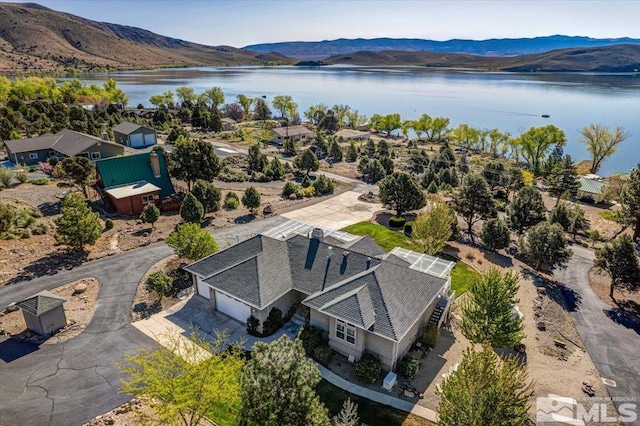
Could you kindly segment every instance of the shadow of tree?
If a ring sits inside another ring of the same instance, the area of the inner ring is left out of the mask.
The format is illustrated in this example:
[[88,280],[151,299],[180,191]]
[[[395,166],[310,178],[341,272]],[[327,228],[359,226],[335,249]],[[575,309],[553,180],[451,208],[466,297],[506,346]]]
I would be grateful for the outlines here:
[[5,285],[13,284],[18,282],[25,281],[47,275],[54,275],[63,270],[68,270],[81,265],[87,259],[88,252],[77,252],[69,250],[65,250],[52,253],[44,257],[37,259],[26,267],[14,277],[7,281]]
[[48,202],[42,203],[38,205],[38,208],[42,214],[46,217],[52,216],[60,213],[60,205],[61,205],[60,201],[55,201],[57,202]]
[[567,286],[563,283],[556,281],[547,279],[541,276],[534,271],[528,268],[521,268],[521,272],[523,276],[532,280],[537,287],[543,287],[549,297],[564,309],[569,312],[573,312],[577,310],[580,305],[581,297],[577,292]]
[[640,335],[640,317],[637,313],[640,306],[636,303],[632,301],[625,301],[627,302],[618,303],[617,307],[613,308],[603,309],[604,313],[613,321],[625,327],[634,331]]
[[140,319],[148,319],[152,315],[158,313],[162,310],[162,304],[157,300],[150,304],[146,302],[137,303],[133,307],[133,312],[140,315]]
[[250,214],[245,215],[241,216],[240,216],[234,219],[234,223],[239,224],[245,224],[250,222],[256,219],[254,215]]

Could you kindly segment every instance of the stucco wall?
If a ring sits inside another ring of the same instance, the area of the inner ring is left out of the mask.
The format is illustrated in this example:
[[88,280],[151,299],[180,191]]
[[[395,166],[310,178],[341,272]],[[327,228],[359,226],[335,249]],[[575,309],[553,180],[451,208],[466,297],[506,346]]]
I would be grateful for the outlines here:
[[385,370],[391,370],[393,366],[393,355],[395,342],[372,333],[367,332],[366,341],[366,350],[377,355],[382,363]]
[[346,356],[353,355],[356,360],[360,358],[365,348],[367,337],[367,333],[363,330],[356,328],[356,340],[355,345],[349,343],[336,337],[336,319],[329,317],[329,346],[336,351]]
[[40,316],[40,320],[43,330],[45,334],[50,334],[65,326],[66,324],[66,318],[63,306],[58,307]]
[[330,321],[330,317],[319,312],[315,309],[310,309],[310,325],[316,327],[325,331],[329,333]]
[[398,355],[397,360],[400,360],[409,350],[411,346],[416,340],[420,335],[422,328],[428,321],[435,308],[436,302],[435,300],[427,309],[423,315],[409,331],[398,344]]
[[259,331],[262,331],[262,325],[267,319],[270,312],[273,308],[277,308],[281,310],[283,317],[286,316],[289,309],[294,303],[299,302],[299,293],[293,290],[288,292],[271,304],[261,310],[256,310],[252,308],[252,315],[260,321]]
[[27,312],[23,311],[23,315],[26,323],[27,328],[38,334],[43,335],[44,333],[40,326],[40,323],[38,318],[31,314]]
[[[106,143],[102,143],[98,147],[96,142],[96,145],[92,146],[78,154],[78,156],[87,155],[94,152],[100,152],[101,156],[101,159],[113,157],[124,154],[124,147]],[[91,159],[90,155],[88,159]]]

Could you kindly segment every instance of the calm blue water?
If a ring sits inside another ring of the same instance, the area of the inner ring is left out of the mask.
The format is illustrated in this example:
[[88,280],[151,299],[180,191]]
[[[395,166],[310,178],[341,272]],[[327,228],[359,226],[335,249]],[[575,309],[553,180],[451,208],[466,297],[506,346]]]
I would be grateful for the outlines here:
[[[463,122],[478,128],[496,128],[516,135],[530,127],[554,124],[565,131],[569,142],[564,151],[577,160],[589,158],[584,145],[580,144],[578,130],[591,123],[598,123],[612,127],[622,126],[632,134],[622,145],[620,151],[604,163],[600,173],[605,176],[618,171],[626,171],[640,163],[640,75],[566,74],[536,74],[488,73],[455,70],[433,71],[412,67],[358,67],[331,66],[327,67],[254,67],[170,69],[94,74],[83,77],[89,82],[98,82],[112,77],[128,95],[130,105],[148,104],[149,96],[182,86],[190,86],[198,93],[214,86],[221,86],[229,103],[240,93],[253,97],[266,96],[269,103],[275,95],[290,95],[299,105],[300,114],[312,104],[322,102],[330,106],[334,104],[348,104],[368,116],[375,114],[400,113],[403,119],[416,119],[422,114],[450,117],[452,128]],[[542,118],[541,114],[549,114],[551,118]]]

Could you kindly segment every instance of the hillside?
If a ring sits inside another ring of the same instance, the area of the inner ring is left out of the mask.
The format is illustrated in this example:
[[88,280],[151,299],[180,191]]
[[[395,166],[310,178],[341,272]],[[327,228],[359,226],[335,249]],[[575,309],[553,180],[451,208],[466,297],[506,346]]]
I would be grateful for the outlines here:
[[338,55],[323,59],[322,63],[335,64],[375,66],[405,65],[433,67],[470,68],[497,71],[531,72],[633,72],[640,69],[640,45],[616,45],[601,47],[557,50],[541,54],[516,56],[517,57],[490,57],[474,55],[427,52],[386,51],[380,52],[357,52],[352,54]]
[[280,54],[257,52],[226,46],[206,46],[160,35],[138,28],[94,21],[56,11],[31,3],[0,3],[0,71],[25,70],[47,70],[73,67],[84,68],[138,69],[152,67],[179,66],[284,64],[294,62]]
[[342,39],[313,42],[288,42],[261,44],[247,46],[243,49],[260,52],[276,52],[303,60],[315,60],[337,55],[366,51],[378,52],[391,50],[396,51],[422,51],[469,54],[487,56],[513,56],[542,53],[560,49],[583,47],[594,47],[621,44],[640,44],[640,39],[623,38],[611,39],[597,39],[586,37],[576,37],[560,35],[542,37],[510,39],[470,40],[454,39],[446,41],[440,41],[421,39],[398,39],[386,38],[364,39]]

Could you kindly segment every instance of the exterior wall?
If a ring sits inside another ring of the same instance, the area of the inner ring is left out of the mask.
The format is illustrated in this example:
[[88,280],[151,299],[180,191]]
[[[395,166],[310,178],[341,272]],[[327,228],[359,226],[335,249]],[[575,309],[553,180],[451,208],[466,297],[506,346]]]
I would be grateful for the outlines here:
[[376,354],[379,358],[385,370],[392,370],[394,366],[394,360],[393,358],[395,342],[372,333],[363,332],[367,334],[366,339],[366,351]]
[[118,214],[123,215],[129,215],[142,212],[142,211],[146,205],[142,200],[142,196],[155,195],[159,195],[161,191],[154,191],[146,194],[142,194],[124,198],[120,199],[115,199],[109,195],[109,199],[115,207]]
[[264,308],[259,310],[252,308],[252,315],[260,321],[260,326],[258,329],[261,333],[263,323],[266,321],[270,312],[273,308],[277,308],[281,310],[283,317],[287,314],[289,308],[300,301],[299,293],[293,290],[288,292],[284,295],[271,304]]
[[423,326],[427,323],[431,316],[435,308],[437,297],[432,304],[426,309],[422,317],[414,325],[407,333],[404,337],[398,344],[397,360],[399,360],[410,350],[411,346],[416,340],[420,335]]
[[27,328],[32,331],[40,335],[44,335],[44,333],[42,329],[41,328],[39,319],[35,316],[23,310],[23,314]]
[[118,131],[113,131],[114,137],[115,142],[123,145],[128,146],[128,135],[122,133],[116,132]]
[[99,147],[97,144],[85,150],[78,154],[78,156],[88,156],[89,159],[91,159],[90,154],[94,152],[100,152],[101,159],[108,158],[124,154],[124,147],[118,146],[111,144],[101,143]]
[[577,194],[577,198],[580,199],[584,198],[587,199],[591,199],[596,203],[601,203],[603,200],[603,194],[599,194],[582,191],[579,190]]
[[[36,165],[40,162],[46,161],[49,157],[52,151],[48,149],[46,150],[39,150],[30,152],[26,152],[12,153],[7,146],[6,148],[7,154],[10,161],[17,165],[22,165],[31,166]],[[30,154],[37,154],[37,158],[33,159],[30,158]]]
[[331,317],[329,318],[329,346],[334,350],[348,357],[348,356],[353,355],[357,361],[361,357],[365,349],[367,338],[367,332],[356,327],[356,340],[355,345],[353,345],[336,337],[336,319]]
[[43,331],[47,334],[51,334],[66,325],[66,318],[63,306],[58,307],[40,316],[40,321]]
[[311,308],[310,311],[310,325],[318,328],[325,331],[325,332],[329,332],[330,322],[330,317],[326,315],[321,313],[315,309]]
[[[145,146],[149,146],[153,145],[157,143],[157,135],[155,130],[153,129],[141,127],[130,134],[154,135],[155,143],[151,144],[147,144],[146,141],[147,138],[145,138]],[[121,133],[114,131],[114,138],[115,142],[126,146],[130,146],[129,135]]]
[[304,134],[291,135],[287,137],[286,136],[282,137],[277,134],[276,132],[272,131],[272,138],[271,142],[281,145],[286,139],[290,139],[294,141],[304,141],[312,139],[315,136],[312,132]]

